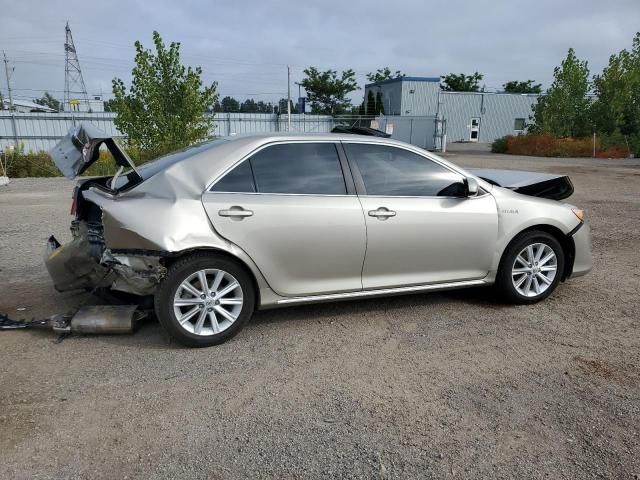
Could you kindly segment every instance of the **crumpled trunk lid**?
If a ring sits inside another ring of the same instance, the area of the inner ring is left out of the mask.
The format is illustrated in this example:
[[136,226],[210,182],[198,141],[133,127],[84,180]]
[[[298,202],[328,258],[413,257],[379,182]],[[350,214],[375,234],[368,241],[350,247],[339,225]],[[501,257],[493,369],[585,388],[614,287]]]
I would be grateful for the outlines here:
[[573,184],[568,176],[555,174],[514,170],[488,169],[473,169],[466,169],[478,177],[494,185],[507,188],[521,194],[556,200],[566,199],[573,194],[574,190]]
[[71,128],[66,136],[54,147],[49,152],[57,167],[65,177],[72,179],[86,171],[99,157],[100,146],[104,144],[109,150],[118,166],[132,170],[137,173],[134,163],[111,136],[90,124],[83,121],[79,126]]

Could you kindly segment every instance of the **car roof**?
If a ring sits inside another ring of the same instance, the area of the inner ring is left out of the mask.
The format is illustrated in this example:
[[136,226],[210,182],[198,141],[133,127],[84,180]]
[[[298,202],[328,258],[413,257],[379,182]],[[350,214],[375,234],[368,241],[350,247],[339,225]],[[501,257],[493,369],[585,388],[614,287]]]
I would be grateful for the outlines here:
[[339,133],[284,132],[272,132],[260,134],[244,134],[236,135],[226,138],[233,142],[239,141],[248,142],[255,141],[256,144],[264,144],[276,141],[307,141],[311,140],[326,141],[352,141],[378,143],[386,143],[392,145],[407,145],[406,143],[388,138],[366,135]]

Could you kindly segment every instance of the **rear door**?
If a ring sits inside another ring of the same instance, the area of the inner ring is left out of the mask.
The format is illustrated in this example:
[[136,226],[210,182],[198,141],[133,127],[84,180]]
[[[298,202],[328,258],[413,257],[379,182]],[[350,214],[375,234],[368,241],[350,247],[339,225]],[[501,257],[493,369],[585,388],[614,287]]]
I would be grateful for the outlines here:
[[218,233],[244,250],[258,266],[272,288],[280,295],[295,296],[362,290],[361,272],[366,244],[365,225],[362,210],[354,189],[350,175],[345,176],[346,162],[340,160],[335,142],[290,142],[267,145],[244,160],[214,184],[203,197],[203,202],[212,223]]
[[463,176],[425,156],[406,149],[394,146],[366,143],[343,143],[352,169],[365,215],[367,230],[367,247],[362,278],[364,289],[385,288],[476,279],[486,276],[490,267],[497,239],[498,221],[496,203],[491,195],[483,193],[475,197],[466,197]]

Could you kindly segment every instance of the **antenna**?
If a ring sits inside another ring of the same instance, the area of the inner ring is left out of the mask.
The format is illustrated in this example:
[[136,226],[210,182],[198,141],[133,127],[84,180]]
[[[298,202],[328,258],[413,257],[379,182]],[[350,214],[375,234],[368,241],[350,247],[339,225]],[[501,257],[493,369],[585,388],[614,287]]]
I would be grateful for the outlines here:
[[72,105],[78,105],[77,110],[80,110],[79,106],[82,100],[86,103],[87,111],[90,111],[88,96],[81,69],[68,21],[65,28],[66,36],[66,40],[64,45],[66,57],[65,66],[65,87],[63,105],[63,110],[68,111],[73,111]]

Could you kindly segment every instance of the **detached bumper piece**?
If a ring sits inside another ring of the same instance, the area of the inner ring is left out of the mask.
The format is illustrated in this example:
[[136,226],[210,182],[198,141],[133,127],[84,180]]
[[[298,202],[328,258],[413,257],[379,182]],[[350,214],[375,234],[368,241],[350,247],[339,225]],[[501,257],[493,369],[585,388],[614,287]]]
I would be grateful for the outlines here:
[[75,236],[69,244],[61,245],[52,235],[47,242],[45,256],[45,264],[57,291],[67,291],[81,289],[90,289],[109,286],[116,277],[110,269],[99,264],[96,260],[95,248],[88,236],[88,234]]
[[56,289],[61,292],[83,289],[90,290],[101,288],[108,288],[141,296],[152,295],[166,273],[166,268],[161,264],[158,256],[114,253],[105,248],[102,234],[103,228],[101,224],[94,222],[82,222],[74,221],[72,227],[73,239],[62,246],[52,235],[48,240],[45,251],[45,264]]
[[80,307],[75,314],[58,314],[42,320],[21,321],[9,319],[7,315],[0,315],[0,330],[12,330],[28,328],[46,329],[62,335],[75,333],[82,334],[125,334],[132,333],[135,329],[137,322],[146,316],[145,312],[137,311],[138,305],[97,305]]

